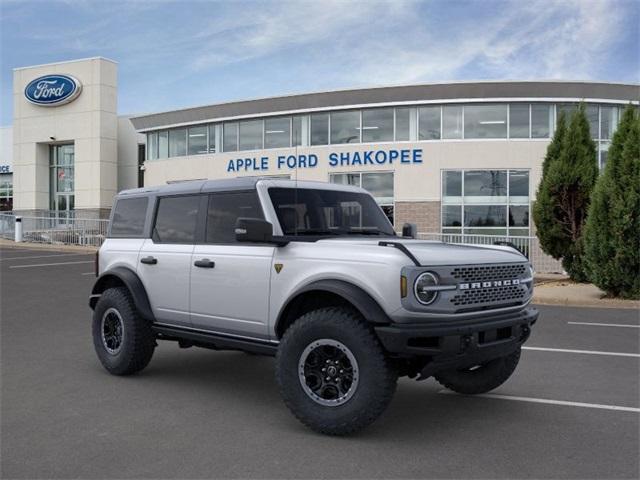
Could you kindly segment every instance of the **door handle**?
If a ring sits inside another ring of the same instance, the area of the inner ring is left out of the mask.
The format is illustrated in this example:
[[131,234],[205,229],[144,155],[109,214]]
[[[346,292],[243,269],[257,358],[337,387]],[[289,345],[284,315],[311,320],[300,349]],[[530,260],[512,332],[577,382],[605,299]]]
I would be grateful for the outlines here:
[[158,262],[158,261],[155,257],[149,256],[147,257],[141,258],[140,262],[144,264],[153,265],[157,264]]
[[194,262],[194,266],[201,268],[214,268],[215,266],[215,262],[211,261],[208,259],[200,259],[202,260],[197,260]]

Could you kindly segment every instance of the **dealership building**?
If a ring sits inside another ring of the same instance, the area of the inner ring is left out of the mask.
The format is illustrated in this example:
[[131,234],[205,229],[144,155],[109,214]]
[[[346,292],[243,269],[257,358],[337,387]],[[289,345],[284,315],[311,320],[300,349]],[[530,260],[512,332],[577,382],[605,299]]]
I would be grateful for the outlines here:
[[572,111],[584,101],[601,168],[606,162],[609,145],[624,106],[639,103],[640,85],[573,81],[512,81],[466,82],[368,88],[312,93],[224,103],[143,115],[117,115],[117,63],[100,57],[81,60],[15,69],[14,74],[14,120],[10,135],[3,132],[2,185],[12,184],[12,199],[1,204],[25,215],[54,210],[70,216],[107,216],[115,193],[121,189],[186,180],[262,176],[321,181],[361,186],[370,191],[398,230],[404,222],[417,223],[419,232],[512,235],[533,235],[530,210],[541,175],[542,162],[559,114]]

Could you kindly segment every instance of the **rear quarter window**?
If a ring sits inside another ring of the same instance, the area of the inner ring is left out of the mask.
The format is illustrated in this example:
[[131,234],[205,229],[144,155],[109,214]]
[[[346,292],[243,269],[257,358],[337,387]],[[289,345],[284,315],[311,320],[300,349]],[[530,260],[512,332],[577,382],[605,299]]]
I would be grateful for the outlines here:
[[114,213],[111,225],[110,234],[111,237],[136,237],[138,238],[143,236],[148,202],[148,197],[139,197],[137,198],[127,198],[118,200],[114,208]]

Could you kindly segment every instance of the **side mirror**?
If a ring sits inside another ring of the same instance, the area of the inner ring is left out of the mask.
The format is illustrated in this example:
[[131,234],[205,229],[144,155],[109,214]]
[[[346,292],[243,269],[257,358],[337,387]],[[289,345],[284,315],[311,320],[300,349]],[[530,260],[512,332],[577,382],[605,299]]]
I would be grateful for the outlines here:
[[402,228],[402,237],[405,237],[415,239],[417,238],[417,225],[412,223],[405,223]]
[[236,241],[241,242],[268,243],[272,242],[273,232],[273,228],[272,224],[262,219],[254,218],[239,217],[236,222],[235,229]]

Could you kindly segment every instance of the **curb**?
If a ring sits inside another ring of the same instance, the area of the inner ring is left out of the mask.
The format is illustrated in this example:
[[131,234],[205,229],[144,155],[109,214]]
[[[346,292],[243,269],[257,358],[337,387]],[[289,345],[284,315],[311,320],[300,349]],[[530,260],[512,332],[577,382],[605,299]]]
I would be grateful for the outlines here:
[[13,241],[4,239],[0,239],[0,247],[12,249],[24,249],[48,251],[72,251],[92,253],[97,251],[99,247],[69,245],[47,244],[42,244],[25,242],[17,243]]
[[557,298],[552,299],[546,298],[538,298],[534,296],[531,302],[536,305],[573,307],[592,308],[628,309],[640,310],[640,302],[632,300],[603,299],[599,301],[587,300],[581,301],[571,300],[567,298]]

